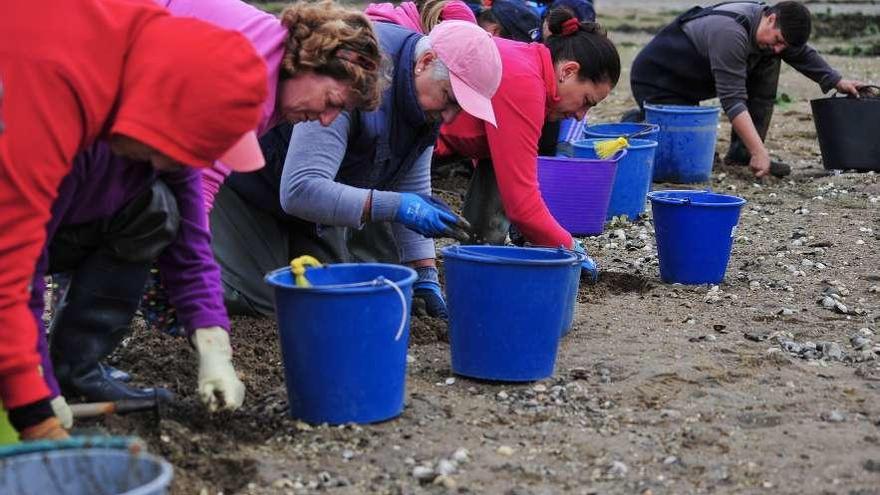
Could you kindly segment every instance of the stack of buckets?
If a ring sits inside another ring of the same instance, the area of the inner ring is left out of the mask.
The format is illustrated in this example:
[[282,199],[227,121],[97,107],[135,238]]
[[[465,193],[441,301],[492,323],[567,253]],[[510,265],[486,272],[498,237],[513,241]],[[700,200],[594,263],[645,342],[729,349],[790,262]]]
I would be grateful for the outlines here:
[[646,195],[650,188],[657,144],[659,126],[652,124],[630,123],[606,123],[590,125],[585,128],[584,135],[588,138],[575,144],[575,155],[587,158],[596,157],[595,143],[641,132],[638,138],[630,139],[626,154],[619,162],[612,188],[606,219],[625,214],[630,220],[635,220],[645,209]]

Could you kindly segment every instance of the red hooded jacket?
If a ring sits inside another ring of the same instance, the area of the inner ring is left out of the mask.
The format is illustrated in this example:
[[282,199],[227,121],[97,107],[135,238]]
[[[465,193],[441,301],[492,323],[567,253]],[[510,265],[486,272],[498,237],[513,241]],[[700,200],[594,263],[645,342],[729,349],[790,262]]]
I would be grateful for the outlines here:
[[60,181],[69,172],[74,155],[102,135],[119,134],[141,141],[182,163],[205,167],[233,145],[247,131],[255,129],[266,93],[266,67],[243,36],[193,19],[174,18],[151,2],[132,0],[44,0],[40,2],[0,0],[0,76],[6,91],[0,119],[7,127],[0,137],[0,351],[0,399],[8,410],[48,398],[49,392],[40,374],[35,321],[28,308],[29,286],[45,237],[45,229]]

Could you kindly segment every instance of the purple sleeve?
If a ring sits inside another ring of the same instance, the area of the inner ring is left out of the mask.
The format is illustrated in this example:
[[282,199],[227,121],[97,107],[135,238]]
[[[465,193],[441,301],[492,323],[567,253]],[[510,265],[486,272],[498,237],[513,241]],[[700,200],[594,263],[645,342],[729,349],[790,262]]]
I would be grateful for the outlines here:
[[[40,354],[44,380],[51,393],[50,399],[60,395],[60,388],[54,373],[54,369],[49,354],[46,331],[42,316],[45,308],[45,294],[46,290],[45,277],[48,271],[49,262],[48,247],[65,214],[70,208],[77,186],[77,178],[75,173],[70,173],[59,186],[58,195],[52,207],[52,215],[46,227],[46,240],[36,265],[31,285],[29,307],[35,320],[38,333],[37,349]],[[78,155],[77,160],[81,159]]]
[[50,391],[50,398],[54,398],[60,395],[60,389],[54,371],[49,354],[46,332],[42,317],[44,311],[45,283],[44,279],[48,258],[45,246],[38,262],[36,271],[32,281],[31,294],[29,306],[35,319],[38,333],[37,348],[40,355],[44,380]]
[[229,330],[229,322],[224,302],[219,268],[213,256],[210,232],[208,228],[202,192],[201,173],[197,170],[188,168],[172,173],[167,173],[160,176],[176,197],[181,218],[177,237],[161,254],[158,261],[160,272],[171,303],[176,310],[181,323],[189,335],[198,328],[217,326]]

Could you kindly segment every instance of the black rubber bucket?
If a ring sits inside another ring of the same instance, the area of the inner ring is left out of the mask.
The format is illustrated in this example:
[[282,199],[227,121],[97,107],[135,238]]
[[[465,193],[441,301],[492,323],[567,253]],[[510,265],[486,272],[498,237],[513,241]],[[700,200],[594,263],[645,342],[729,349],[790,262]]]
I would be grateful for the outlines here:
[[863,97],[857,98],[851,96],[840,97],[835,94],[830,97],[810,100],[824,167],[832,169],[880,170],[880,86],[867,86],[859,90]]

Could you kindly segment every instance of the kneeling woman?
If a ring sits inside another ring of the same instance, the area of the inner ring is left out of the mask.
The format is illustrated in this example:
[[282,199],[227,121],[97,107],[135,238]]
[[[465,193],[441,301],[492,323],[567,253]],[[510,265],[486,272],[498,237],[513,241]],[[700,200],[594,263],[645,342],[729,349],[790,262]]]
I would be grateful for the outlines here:
[[536,160],[541,129],[545,122],[571,117],[582,119],[588,110],[607,97],[618,81],[620,74],[620,60],[615,46],[596,23],[579,21],[569,9],[555,9],[547,16],[550,35],[542,44],[527,44],[494,37],[501,56],[503,68],[501,84],[492,101],[496,113],[497,128],[465,114],[442,127],[435,154],[440,157],[464,157],[478,159],[478,164],[466,197],[463,213],[473,226],[476,235],[485,243],[503,244],[511,222],[533,245],[582,249],[581,245],[551,216],[538,188]]

